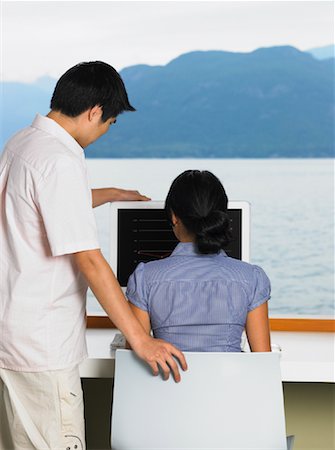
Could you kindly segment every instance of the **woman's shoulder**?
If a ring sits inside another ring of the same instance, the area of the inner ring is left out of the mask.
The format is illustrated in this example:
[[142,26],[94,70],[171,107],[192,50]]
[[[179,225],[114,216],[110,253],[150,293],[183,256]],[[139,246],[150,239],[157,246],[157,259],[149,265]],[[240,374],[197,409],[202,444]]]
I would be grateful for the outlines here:
[[266,278],[267,276],[264,270],[261,266],[227,256],[221,260],[222,267],[227,267],[235,272],[239,273],[243,276],[261,277],[265,276]]
[[142,278],[147,283],[167,281],[183,279],[202,279],[202,278],[219,280],[224,272],[224,279],[231,279],[237,281],[251,283],[252,285],[259,282],[268,283],[268,278],[265,272],[260,266],[236,259],[228,256],[223,252],[214,257],[208,258],[208,255],[199,256],[195,258],[175,258],[170,256],[157,260],[139,263],[135,271],[137,275]]

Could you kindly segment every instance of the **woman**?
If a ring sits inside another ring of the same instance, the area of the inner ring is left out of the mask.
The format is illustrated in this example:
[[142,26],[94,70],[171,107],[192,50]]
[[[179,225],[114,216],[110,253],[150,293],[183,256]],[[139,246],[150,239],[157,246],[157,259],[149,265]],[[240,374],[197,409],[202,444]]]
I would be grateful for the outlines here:
[[146,331],[158,338],[165,339],[184,351],[241,352],[241,336],[245,327],[251,351],[271,351],[267,301],[270,297],[270,282],[263,270],[259,267],[228,257],[223,249],[231,238],[230,222],[227,213],[228,198],[223,187],[218,178],[208,171],[188,170],[177,177],[172,184],[165,203],[166,212],[171,222],[175,235],[180,242],[170,256],[162,260],[139,264],[129,279],[126,294],[134,313]]

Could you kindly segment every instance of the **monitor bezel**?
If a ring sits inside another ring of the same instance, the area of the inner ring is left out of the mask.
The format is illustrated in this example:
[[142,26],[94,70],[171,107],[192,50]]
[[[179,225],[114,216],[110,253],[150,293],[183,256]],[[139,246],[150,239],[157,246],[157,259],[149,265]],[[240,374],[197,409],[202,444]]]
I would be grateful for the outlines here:
[[[116,277],[117,275],[117,260],[118,232],[118,210],[123,209],[164,209],[165,201],[119,201],[117,202],[110,203],[110,265]],[[241,228],[242,232],[241,261],[250,262],[250,204],[246,201],[229,201],[228,205],[228,209],[242,209]],[[126,288],[122,286],[123,289]]]

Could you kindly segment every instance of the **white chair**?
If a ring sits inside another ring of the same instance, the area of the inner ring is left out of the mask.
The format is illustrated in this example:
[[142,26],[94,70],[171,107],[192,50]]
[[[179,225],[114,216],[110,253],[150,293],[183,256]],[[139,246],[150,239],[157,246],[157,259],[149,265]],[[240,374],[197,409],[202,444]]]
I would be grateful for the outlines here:
[[279,353],[185,353],[189,368],[188,372],[182,373],[182,381],[178,384],[171,378],[165,382],[161,376],[153,377],[149,367],[144,363],[130,350],[117,350],[112,415],[111,441],[113,450],[178,450],[192,449],[203,450],[286,450],[293,447],[293,438],[286,439],[283,397],[279,359]]

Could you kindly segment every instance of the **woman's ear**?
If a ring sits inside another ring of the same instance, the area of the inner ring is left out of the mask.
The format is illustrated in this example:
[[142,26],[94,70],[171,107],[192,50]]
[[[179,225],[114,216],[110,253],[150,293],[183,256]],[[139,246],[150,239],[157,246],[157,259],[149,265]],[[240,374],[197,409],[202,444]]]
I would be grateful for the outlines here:
[[171,219],[172,225],[173,227],[177,225],[178,221],[178,219],[176,215],[175,216],[174,212],[171,212]]

